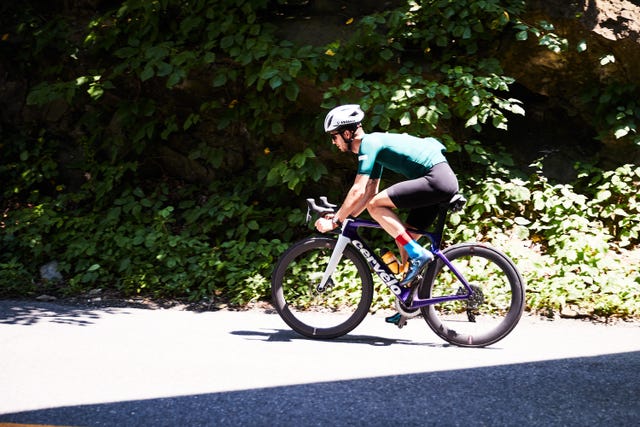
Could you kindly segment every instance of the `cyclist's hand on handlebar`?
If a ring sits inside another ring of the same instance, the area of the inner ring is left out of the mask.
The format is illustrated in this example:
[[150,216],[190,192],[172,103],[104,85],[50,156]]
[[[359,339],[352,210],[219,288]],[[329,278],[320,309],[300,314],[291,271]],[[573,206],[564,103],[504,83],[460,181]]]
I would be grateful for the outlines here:
[[331,214],[317,219],[315,223],[315,226],[318,231],[322,233],[327,233],[325,232],[331,231],[336,228],[337,224],[336,224],[332,221],[333,215]]

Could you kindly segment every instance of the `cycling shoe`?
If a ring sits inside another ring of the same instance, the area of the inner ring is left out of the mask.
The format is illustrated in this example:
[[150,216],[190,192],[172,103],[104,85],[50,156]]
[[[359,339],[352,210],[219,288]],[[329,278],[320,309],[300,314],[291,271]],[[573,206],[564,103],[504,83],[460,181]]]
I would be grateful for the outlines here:
[[425,253],[419,257],[408,259],[409,267],[405,276],[400,284],[404,286],[410,284],[427,264],[431,262],[434,258],[430,252],[425,251]]

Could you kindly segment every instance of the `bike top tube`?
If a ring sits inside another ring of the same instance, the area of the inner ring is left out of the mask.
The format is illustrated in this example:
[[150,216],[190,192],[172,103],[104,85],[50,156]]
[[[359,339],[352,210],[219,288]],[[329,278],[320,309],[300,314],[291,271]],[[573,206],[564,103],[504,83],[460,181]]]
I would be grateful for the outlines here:
[[[360,228],[369,228],[382,229],[381,225],[375,221],[366,219],[352,218],[348,218],[344,223],[340,233],[345,236],[351,238],[359,238],[357,231]],[[407,231],[427,237],[431,244],[432,251],[439,249],[442,236],[442,232],[431,232],[423,230],[409,228]]]

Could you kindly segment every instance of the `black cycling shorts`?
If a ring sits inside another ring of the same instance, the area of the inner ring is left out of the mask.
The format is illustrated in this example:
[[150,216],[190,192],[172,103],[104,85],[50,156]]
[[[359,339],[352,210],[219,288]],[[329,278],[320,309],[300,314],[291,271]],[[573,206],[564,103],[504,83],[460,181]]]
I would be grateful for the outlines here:
[[388,195],[397,208],[411,209],[406,221],[408,225],[420,229],[425,229],[429,227],[436,217],[438,212],[438,204],[449,201],[459,190],[457,178],[447,162],[443,162],[432,167],[425,176],[395,184],[386,189]]

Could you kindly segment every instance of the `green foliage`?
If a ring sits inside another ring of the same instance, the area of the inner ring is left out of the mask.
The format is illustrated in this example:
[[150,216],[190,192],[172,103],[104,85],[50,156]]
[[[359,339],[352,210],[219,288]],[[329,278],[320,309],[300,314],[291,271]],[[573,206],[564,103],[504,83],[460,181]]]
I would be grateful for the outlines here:
[[622,84],[613,82],[603,87],[595,87],[584,93],[583,98],[584,102],[589,102],[596,106],[594,117],[602,130],[600,131],[599,138],[606,141],[612,139],[624,141],[626,140],[631,141],[637,145],[640,145],[640,134],[638,134],[638,127],[640,124],[640,104],[637,99],[640,95],[640,90],[637,85]]
[[598,218],[607,232],[617,243],[621,247],[636,246],[640,241],[640,204],[637,197],[637,190],[640,183],[640,167],[628,164],[611,171],[591,171],[582,173],[581,178],[586,182],[582,184],[588,192],[590,199],[588,205],[589,215],[593,218]]
[[[342,83],[326,92],[324,105],[327,109],[338,102],[346,102],[353,98],[353,91],[358,92],[358,102],[371,113],[366,124],[385,130],[402,131],[424,134],[443,133],[439,130],[440,120],[462,119],[467,127],[480,131],[485,123],[502,130],[507,128],[505,113],[524,114],[520,101],[499,95],[507,92],[513,79],[502,75],[502,69],[496,59],[479,54],[485,42],[503,31],[510,21],[510,13],[520,13],[524,5],[523,1],[443,1],[433,0],[425,2],[408,2],[407,7],[362,18],[357,33],[349,42],[331,49],[332,59],[337,59],[339,63],[366,64],[369,70],[362,69],[357,65],[343,78]],[[372,78],[371,71],[381,74],[379,78]],[[388,66],[391,60],[399,65],[395,67]],[[457,148],[455,143],[449,149]]]
[[575,186],[549,183],[540,171],[541,163],[536,163],[537,172],[525,180],[506,176],[477,182],[468,191],[471,196],[463,214],[454,214],[451,219],[454,226],[451,236],[451,240],[488,239],[513,257],[528,285],[528,307],[534,310],[559,310],[576,305],[584,315],[612,316],[638,316],[640,304],[640,284],[636,279],[638,273],[637,254],[623,248],[638,245],[638,208],[635,191],[637,187],[640,170],[637,166],[627,165],[612,171],[603,172],[594,168],[581,168],[582,181]]
[[276,163],[269,171],[263,170],[258,173],[258,179],[261,181],[266,179],[265,183],[267,187],[274,187],[286,184],[288,188],[299,195],[305,183],[309,181],[318,181],[321,177],[327,173],[326,167],[317,161],[315,153],[308,147],[301,153],[297,153],[289,160],[284,160]]
[[527,24],[518,19],[514,24],[514,28],[516,31],[516,39],[522,41],[527,40],[530,34],[537,38],[539,46],[544,47],[555,53],[560,53],[569,49],[569,41],[566,39],[559,36],[554,32],[555,28],[552,23],[545,21],[541,21],[537,23],[537,26]]
[[[440,136],[462,174],[470,201],[464,216],[452,215],[452,240],[491,239],[510,249],[531,285],[531,309],[559,308],[578,302],[601,314],[639,315],[637,271],[629,267],[638,238],[637,169],[629,165],[611,172],[585,168],[575,186],[550,184],[540,173],[529,176],[513,171],[513,161],[499,149],[479,140],[478,133],[488,127],[506,129],[509,115],[524,114],[522,103],[508,94],[514,79],[505,75],[491,49],[501,37],[536,38],[541,46],[562,55],[570,44],[555,34],[551,23],[526,24],[520,18],[526,2],[518,0],[449,0],[409,1],[397,8],[349,19],[344,37],[323,45],[301,45],[284,39],[277,22],[288,18],[291,2],[259,0],[139,1],[106,2],[99,14],[88,10],[69,16],[65,5],[6,4],[0,22],[6,23],[0,53],[11,53],[2,69],[10,79],[28,82],[25,111],[20,121],[1,123],[0,132],[2,196],[0,226],[0,295],[34,294],[46,290],[74,294],[96,286],[126,295],[145,294],[161,297],[228,298],[239,304],[267,297],[271,270],[277,257],[293,241],[309,232],[295,227],[303,218],[297,200],[323,192],[337,201],[345,191],[329,173],[329,141],[319,136],[322,111],[342,102],[360,102],[367,113],[367,129]],[[607,81],[602,87],[587,89],[583,101],[592,106],[603,138],[637,141],[638,88]],[[195,178],[177,176],[160,161],[168,151],[181,154],[186,168],[205,171]],[[64,279],[59,283],[45,283],[39,276],[39,266],[56,259]],[[600,66],[608,66],[612,60],[604,53]],[[389,305],[388,293],[376,303]]]
[[[261,209],[239,196],[222,197],[214,193],[200,204],[184,200],[176,207],[171,204],[167,186],[163,185],[154,193],[147,194],[140,188],[126,190],[116,198],[109,210],[96,212],[91,209],[67,209],[61,199],[50,199],[39,205],[14,209],[6,213],[1,241],[7,255],[3,255],[3,265],[12,268],[3,272],[3,280],[15,277],[36,277],[35,272],[24,267],[12,254],[28,254],[33,266],[38,266],[55,259],[61,260],[60,271],[65,279],[63,292],[74,294],[93,287],[115,290],[124,295],[146,294],[161,297],[183,295],[195,300],[226,292],[233,294],[238,291],[234,302],[246,302],[257,295],[245,289],[245,283],[261,284],[259,296],[264,294],[266,281],[256,279],[268,276],[275,259],[286,247],[275,235],[292,238],[284,223],[269,224],[273,209]],[[285,210],[281,215],[301,215],[299,211]],[[4,288],[3,292],[9,294],[17,293],[17,288]],[[256,272],[247,279],[247,270]],[[252,296],[245,300],[248,291]]]

